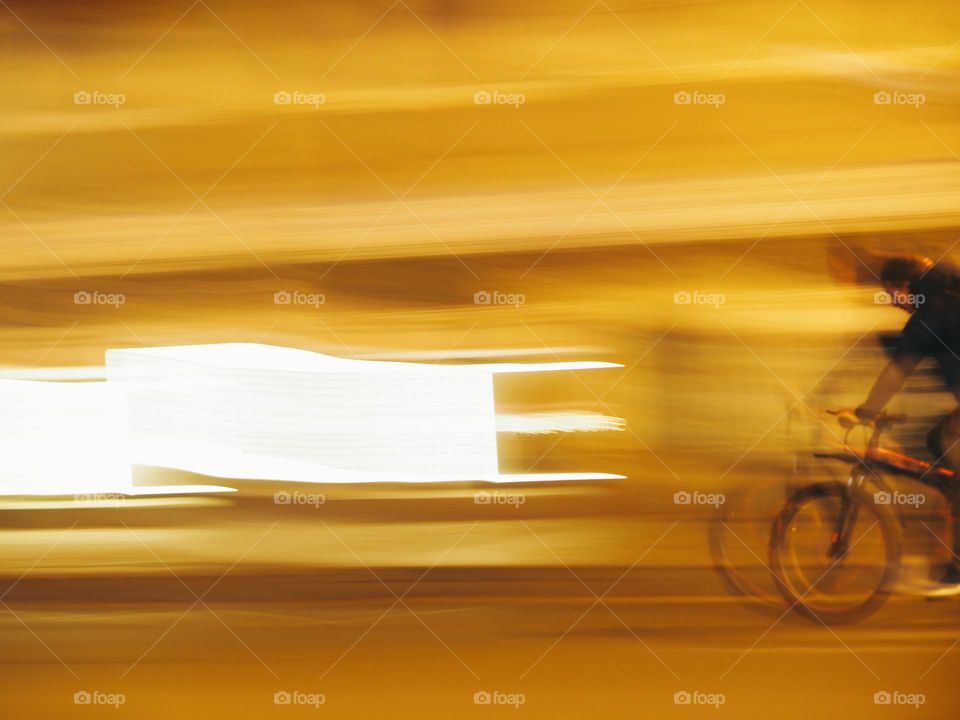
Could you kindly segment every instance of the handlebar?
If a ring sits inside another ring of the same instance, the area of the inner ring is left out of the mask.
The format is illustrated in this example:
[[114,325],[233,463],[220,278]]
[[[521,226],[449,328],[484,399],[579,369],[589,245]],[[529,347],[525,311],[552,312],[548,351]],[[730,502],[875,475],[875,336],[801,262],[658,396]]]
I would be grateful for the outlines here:
[[892,413],[882,412],[876,415],[873,420],[867,421],[863,420],[858,417],[851,411],[842,409],[830,410],[828,408],[827,413],[838,417],[847,413],[857,419],[851,427],[858,425],[875,428],[879,431],[891,427],[895,425],[905,423],[908,419],[908,415],[901,413]]

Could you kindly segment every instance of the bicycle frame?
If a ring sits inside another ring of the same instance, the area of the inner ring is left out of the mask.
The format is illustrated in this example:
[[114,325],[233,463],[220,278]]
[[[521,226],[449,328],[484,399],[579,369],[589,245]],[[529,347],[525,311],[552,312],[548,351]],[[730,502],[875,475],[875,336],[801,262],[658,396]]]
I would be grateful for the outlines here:
[[[850,536],[855,526],[859,510],[858,503],[851,501],[851,492],[862,491],[871,483],[882,491],[889,491],[888,487],[877,470],[880,464],[874,458],[882,432],[900,419],[880,414],[873,423],[873,429],[862,456],[849,450],[849,436],[857,426],[849,428],[843,438],[844,460],[854,462],[846,483],[842,485],[841,505],[831,537],[831,544],[828,550],[828,557],[836,559],[842,558],[850,548]],[[818,456],[837,457],[836,455],[827,453],[814,453]]]

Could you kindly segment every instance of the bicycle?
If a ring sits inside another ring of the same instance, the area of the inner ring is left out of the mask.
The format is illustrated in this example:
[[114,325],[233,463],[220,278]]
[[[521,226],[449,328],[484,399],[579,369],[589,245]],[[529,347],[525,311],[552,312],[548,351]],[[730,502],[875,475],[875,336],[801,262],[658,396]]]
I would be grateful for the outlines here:
[[770,536],[769,565],[781,594],[792,608],[821,621],[839,623],[859,620],[877,610],[886,600],[897,582],[902,551],[901,537],[904,520],[894,494],[881,473],[889,471],[921,479],[931,474],[939,478],[953,478],[952,470],[879,447],[879,440],[884,431],[907,420],[906,415],[882,413],[870,423],[859,423],[873,429],[862,453],[851,448],[848,439],[856,424],[849,427],[840,450],[814,453],[816,457],[835,459],[852,464],[846,481],[817,482],[801,488],[792,494],[775,518]]

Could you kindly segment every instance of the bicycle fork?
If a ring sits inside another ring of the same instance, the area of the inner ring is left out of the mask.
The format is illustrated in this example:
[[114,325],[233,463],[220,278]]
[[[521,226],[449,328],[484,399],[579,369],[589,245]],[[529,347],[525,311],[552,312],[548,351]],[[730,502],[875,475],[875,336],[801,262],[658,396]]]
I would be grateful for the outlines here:
[[[851,535],[856,524],[858,509],[857,503],[851,501],[848,482],[841,495],[841,506],[836,518],[831,536],[831,542],[827,554],[830,559],[841,559],[849,549]],[[854,482],[852,475],[849,483]]]

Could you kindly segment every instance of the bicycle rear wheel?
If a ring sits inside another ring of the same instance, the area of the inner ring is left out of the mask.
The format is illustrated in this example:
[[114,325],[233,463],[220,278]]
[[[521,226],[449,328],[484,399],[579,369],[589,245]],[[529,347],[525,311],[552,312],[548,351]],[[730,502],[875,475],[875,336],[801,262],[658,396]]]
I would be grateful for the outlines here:
[[[812,485],[800,490],[789,499],[774,522],[770,546],[770,564],[781,592],[789,603],[808,616],[827,622],[841,623],[859,620],[873,612],[885,601],[896,579],[901,551],[899,527],[896,518],[886,506],[876,504],[872,495],[863,490],[848,488],[845,484],[829,482]],[[837,542],[837,533],[846,541]]]

